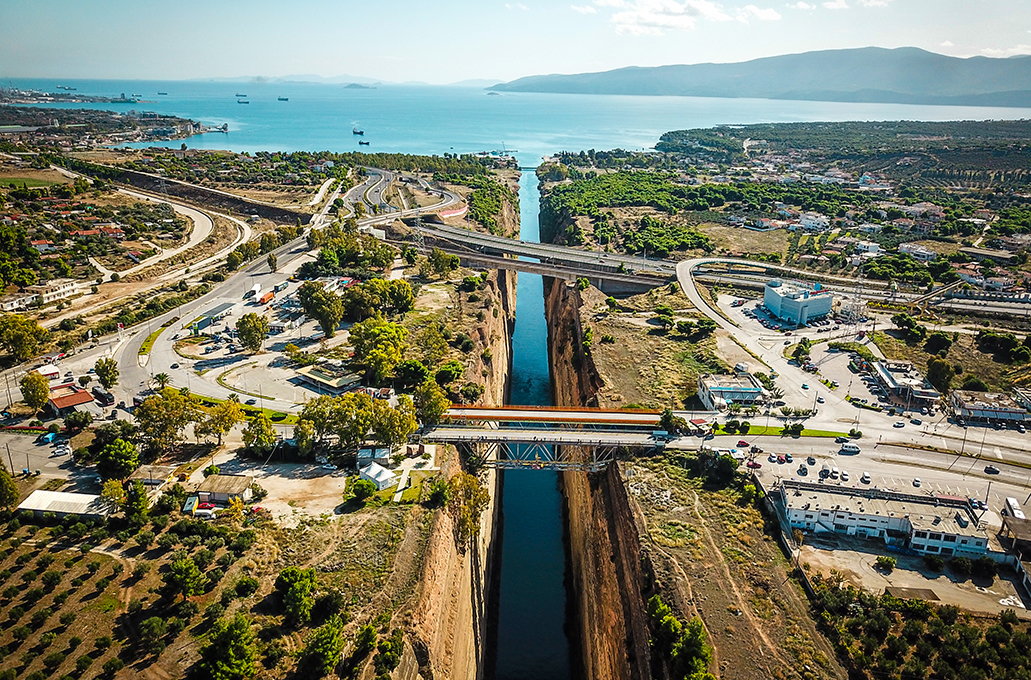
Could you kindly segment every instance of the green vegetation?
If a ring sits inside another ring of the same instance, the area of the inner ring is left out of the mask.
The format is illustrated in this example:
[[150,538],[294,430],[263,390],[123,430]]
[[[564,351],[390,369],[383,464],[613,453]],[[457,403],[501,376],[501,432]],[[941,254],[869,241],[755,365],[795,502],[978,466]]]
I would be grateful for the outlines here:
[[497,221],[505,202],[515,205],[517,201],[517,197],[505,184],[493,177],[486,175],[476,175],[438,174],[435,179],[469,187],[473,189],[467,200],[469,207],[468,216],[479,223],[492,233],[498,235],[503,235],[500,230]]
[[659,595],[655,595],[647,602],[647,611],[652,632],[652,647],[663,661],[669,665],[670,677],[679,680],[714,680],[714,676],[707,672],[712,660],[712,649],[707,643],[707,638],[702,621],[696,616],[684,624],[674,614],[668,605],[664,603]]

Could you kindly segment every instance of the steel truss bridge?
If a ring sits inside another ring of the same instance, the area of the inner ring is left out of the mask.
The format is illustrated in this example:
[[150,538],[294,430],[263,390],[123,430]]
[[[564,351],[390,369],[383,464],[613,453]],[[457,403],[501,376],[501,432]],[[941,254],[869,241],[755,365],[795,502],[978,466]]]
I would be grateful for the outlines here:
[[[422,433],[423,441],[453,444],[463,453],[484,466],[500,469],[532,469],[600,471],[620,456],[665,449],[669,441],[656,433],[661,413],[655,411],[633,411],[590,409],[563,409],[539,407],[512,407],[500,408],[452,407],[440,425]],[[710,419],[715,414],[680,412],[688,420]]]

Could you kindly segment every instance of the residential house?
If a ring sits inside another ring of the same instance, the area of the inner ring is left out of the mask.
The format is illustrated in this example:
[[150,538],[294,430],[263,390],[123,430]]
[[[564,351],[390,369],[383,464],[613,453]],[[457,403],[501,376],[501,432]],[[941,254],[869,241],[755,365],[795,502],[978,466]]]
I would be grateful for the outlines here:
[[827,229],[829,225],[829,218],[823,215],[813,212],[808,212],[802,214],[799,218],[799,223],[805,231],[821,231]]
[[198,487],[197,492],[201,502],[227,503],[232,499],[238,499],[244,502],[250,501],[252,494],[253,477],[243,475],[233,475],[211,474]]
[[72,279],[56,279],[43,284],[36,284],[25,288],[25,291],[35,295],[41,304],[46,304],[69,297],[75,294],[79,287],[79,282]]
[[904,243],[899,245],[898,250],[901,253],[910,255],[919,261],[926,262],[932,261],[937,258],[938,253],[922,245],[910,242],[912,243]]
[[49,240],[34,240],[30,241],[30,245],[38,251],[42,253],[52,251],[56,249],[53,242]]
[[394,473],[375,462],[371,462],[364,467],[360,468],[360,479],[373,482],[376,485],[377,489],[381,491],[396,485],[398,481]]
[[878,243],[870,241],[860,241],[855,244],[855,249],[857,253],[871,253],[876,254],[880,252],[880,247]]

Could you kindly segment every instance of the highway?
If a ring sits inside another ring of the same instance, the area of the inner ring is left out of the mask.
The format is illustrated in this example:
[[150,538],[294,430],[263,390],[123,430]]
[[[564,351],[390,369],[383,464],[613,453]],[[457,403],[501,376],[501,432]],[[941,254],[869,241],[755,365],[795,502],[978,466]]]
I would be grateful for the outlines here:
[[497,429],[469,427],[437,427],[426,430],[422,435],[422,439],[429,442],[451,443],[488,444],[502,443],[509,444],[536,444],[605,447],[623,447],[639,449],[651,449],[662,445],[649,433],[637,431],[580,431],[564,429],[537,429],[503,428]]

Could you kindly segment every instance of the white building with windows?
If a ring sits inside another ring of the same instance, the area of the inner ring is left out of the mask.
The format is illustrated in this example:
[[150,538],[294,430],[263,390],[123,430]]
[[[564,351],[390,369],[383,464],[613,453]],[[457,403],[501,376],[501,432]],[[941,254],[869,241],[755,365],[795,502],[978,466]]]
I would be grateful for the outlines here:
[[78,291],[80,283],[75,280],[71,279],[56,279],[43,284],[37,284],[26,287],[25,291],[36,296],[38,300],[42,304],[46,304],[72,296]]
[[764,304],[771,314],[781,320],[797,325],[805,325],[811,320],[825,317],[831,313],[833,302],[833,294],[829,291],[821,289],[817,283],[812,289],[786,283],[779,279],[773,279],[767,282],[764,291]]
[[908,254],[920,261],[925,262],[933,261],[937,258],[938,253],[922,245],[915,243],[903,243],[898,246],[898,251],[904,254]]
[[777,502],[782,515],[792,528],[811,533],[831,533],[865,538],[882,539],[886,545],[914,551],[921,554],[934,554],[946,557],[954,556],[979,557],[989,551],[989,539],[986,529],[968,503],[959,498],[926,496],[891,492],[875,489],[844,487],[785,479],[781,484]]
[[731,404],[735,403],[747,406],[762,401],[763,397],[763,388],[757,379],[749,373],[739,373],[735,375],[716,375],[704,374],[699,376],[697,395],[708,410],[725,410]]

